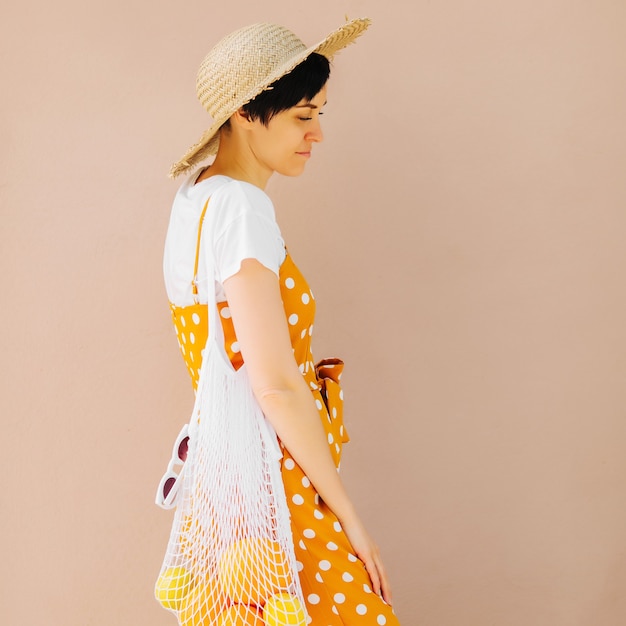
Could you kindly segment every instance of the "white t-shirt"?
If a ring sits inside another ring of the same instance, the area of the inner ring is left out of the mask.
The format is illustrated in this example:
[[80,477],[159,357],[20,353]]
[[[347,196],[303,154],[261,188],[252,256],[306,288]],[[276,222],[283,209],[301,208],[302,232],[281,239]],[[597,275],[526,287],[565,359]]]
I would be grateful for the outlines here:
[[187,306],[194,303],[192,283],[200,217],[206,201],[210,200],[203,224],[203,233],[198,268],[198,301],[205,304],[208,300],[206,267],[203,261],[203,247],[209,241],[214,244],[215,271],[215,287],[218,301],[225,300],[222,284],[228,278],[238,272],[244,259],[253,258],[278,275],[280,267],[286,257],[285,246],[276,219],[273,205],[269,197],[259,188],[251,184],[220,175],[216,175],[194,184],[200,172],[195,172],[179,189],[174,200],[165,244],[164,261],[164,275],[167,294],[170,301],[177,306]]

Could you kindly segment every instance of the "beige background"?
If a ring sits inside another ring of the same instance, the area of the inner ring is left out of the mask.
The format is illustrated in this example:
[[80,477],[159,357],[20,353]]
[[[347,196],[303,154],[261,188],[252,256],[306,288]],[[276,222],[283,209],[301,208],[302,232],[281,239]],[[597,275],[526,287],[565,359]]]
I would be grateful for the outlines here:
[[346,361],[347,422],[353,439],[345,454],[344,477],[386,556],[402,626],[617,626],[626,622],[626,391],[625,203],[626,199],[626,4],[621,0],[463,1],[318,0],[312,4],[243,0],[237,3],[60,0],[4,6],[1,24],[1,327],[2,510],[0,623],[30,626],[171,625],[174,619],[152,599],[152,586],[163,556],[171,515],[153,506],[153,492],[169,455],[171,441],[191,410],[192,392],[170,325],[160,266],[169,206],[176,187],[164,174],[209,122],[194,96],[194,72],[207,50],[222,35],[246,23],[277,20],[313,44],[348,16],[370,15],[376,23],[359,44],[337,57],[325,123],[326,138],[300,179],[273,179],[269,189],[292,254],[309,278],[319,303],[315,356],[341,355]]

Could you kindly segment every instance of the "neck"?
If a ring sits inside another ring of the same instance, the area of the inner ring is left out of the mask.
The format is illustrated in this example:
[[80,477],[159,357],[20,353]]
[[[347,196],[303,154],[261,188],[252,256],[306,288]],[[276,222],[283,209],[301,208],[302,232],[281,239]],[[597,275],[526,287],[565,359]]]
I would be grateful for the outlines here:
[[218,152],[212,165],[204,171],[198,180],[215,175],[223,175],[252,184],[264,190],[273,172],[259,163],[250,149],[248,145],[240,145],[233,133],[226,133],[222,132]]

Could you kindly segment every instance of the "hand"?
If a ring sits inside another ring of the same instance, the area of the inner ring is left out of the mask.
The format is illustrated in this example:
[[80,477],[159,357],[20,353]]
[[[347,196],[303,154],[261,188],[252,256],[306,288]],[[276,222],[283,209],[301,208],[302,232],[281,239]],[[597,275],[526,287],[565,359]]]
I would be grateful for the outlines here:
[[371,580],[373,590],[376,594],[381,595],[385,602],[390,605],[392,604],[392,596],[390,587],[386,572],[382,562],[378,548],[360,520],[356,516],[353,520],[346,522],[341,522],[343,529],[347,536],[357,557],[363,562]]

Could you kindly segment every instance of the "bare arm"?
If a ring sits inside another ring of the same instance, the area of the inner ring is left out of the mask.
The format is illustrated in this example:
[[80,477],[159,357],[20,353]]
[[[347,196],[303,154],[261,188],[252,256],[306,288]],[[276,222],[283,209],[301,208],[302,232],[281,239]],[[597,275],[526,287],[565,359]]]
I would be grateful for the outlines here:
[[285,446],[313,484],[320,496],[336,515],[343,527],[356,553],[364,563],[370,576],[375,592],[381,593],[388,603],[392,600],[385,572],[377,549],[360,520],[337,472],[327,444],[326,435],[311,393],[294,359],[277,276],[256,260],[248,259],[243,261],[240,271],[223,283],[242,355],[246,365],[253,390],[263,411]]

